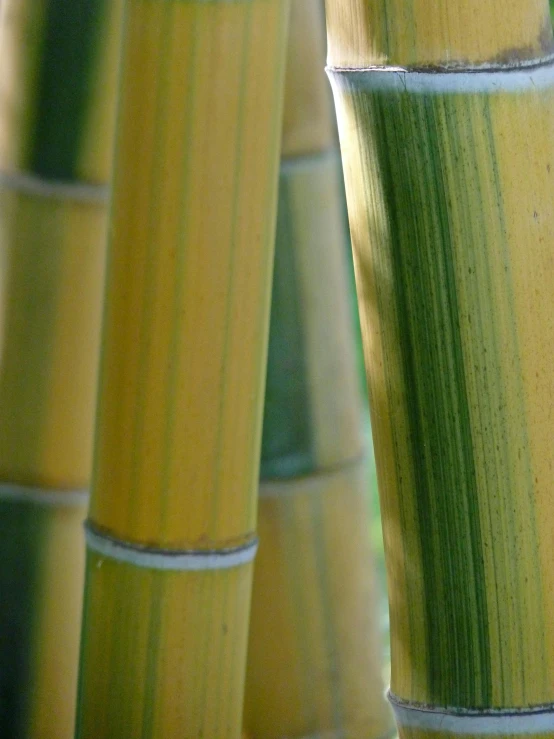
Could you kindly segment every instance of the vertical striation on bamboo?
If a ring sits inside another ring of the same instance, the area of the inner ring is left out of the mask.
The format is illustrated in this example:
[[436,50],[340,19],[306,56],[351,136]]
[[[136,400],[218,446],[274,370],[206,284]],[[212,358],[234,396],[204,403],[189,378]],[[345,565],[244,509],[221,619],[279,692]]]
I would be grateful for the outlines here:
[[6,739],[69,739],[73,736],[84,563],[83,521],[86,511],[91,459],[107,217],[108,184],[111,162],[121,3],[101,0],[2,0],[0,18],[0,644],[0,736]]
[[554,448],[552,444],[554,313],[554,78],[552,34],[547,1],[441,0],[431,8],[421,0],[368,3],[363,0],[328,0],[329,67],[337,108],[358,288],[382,510],[390,597],[392,664],[391,698],[402,737],[554,734],[554,625],[550,611],[554,587],[552,479]]
[[235,739],[240,736],[253,560],[256,549],[257,490],[273,252],[288,3],[281,0],[126,0],[111,225],[91,507],[87,530],[87,567],[77,726],[77,738],[114,739],[139,736],[145,739]]
[[275,739],[311,737],[376,739],[389,733],[393,722],[383,696],[376,598],[369,538],[368,485],[353,332],[349,306],[339,160],[334,141],[330,94],[324,71],[325,41],[323,3],[318,0],[293,0],[287,66],[276,247],[263,434],[259,512],[260,547],[255,566],[245,702],[245,730],[250,739]]

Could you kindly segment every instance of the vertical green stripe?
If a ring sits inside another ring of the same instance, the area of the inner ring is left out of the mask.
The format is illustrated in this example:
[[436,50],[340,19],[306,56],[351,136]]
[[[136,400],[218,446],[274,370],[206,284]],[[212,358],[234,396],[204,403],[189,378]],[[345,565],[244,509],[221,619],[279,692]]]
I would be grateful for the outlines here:
[[38,94],[30,138],[29,169],[39,175],[48,178],[71,180],[76,178],[80,152],[89,106],[90,88],[102,34],[102,29],[109,7],[109,0],[47,0],[44,34],[40,58],[41,67],[37,78]]
[[[394,285],[380,285],[378,289],[393,289],[396,306],[395,314],[401,354],[401,368],[389,367],[389,373],[401,370],[405,396],[393,400],[404,403],[408,426],[407,438],[398,438],[399,430],[393,430],[399,450],[404,446],[414,479],[426,618],[429,693],[433,701],[443,705],[488,705],[491,693],[487,605],[475,465],[465,375],[447,187],[437,142],[444,133],[440,131],[435,99],[386,93],[370,96],[374,111],[375,141],[390,232],[389,256]],[[397,479],[402,480],[401,466],[397,466]],[[392,361],[385,345],[385,362]]]
[[300,288],[301,283],[295,261],[295,250],[301,248],[300,237],[295,230],[295,218],[291,191],[294,186],[294,174],[280,177],[273,285],[262,442],[261,479],[288,477],[309,472],[314,468],[314,456],[307,365],[303,309]]
[[[388,256],[385,249],[376,248],[380,235],[379,226],[372,223],[372,214],[368,208],[364,214],[365,226],[373,238],[375,246],[371,259],[360,250],[353,253],[357,285],[372,282],[371,272],[375,273],[375,279],[389,280],[391,272]],[[358,124],[354,129],[356,137],[356,149],[362,159],[361,174],[362,179],[361,183],[366,199],[378,202],[378,195],[374,190],[380,186],[374,181],[373,174],[380,179],[379,163],[375,161],[372,148],[367,146],[364,126]],[[410,644],[413,644],[416,627],[414,612],[409,603],[414,603],[414,596],[420,598],[419,585],[410,577],[405,579],[406,595],[398,604],[398,610],[390,609],[390,622],[391,632],[395,631],[395,622],[405,619],[408,625]],[[356,94],[354,89],[349,89],[349,96],[354,116],[360,123],[364,119],[373,125],[372,114],[372,101],[365,96]],[[397,545],[402,551],[402,571],[408,573],[408,562],[417,559],[417,553],[409,550],[403,537],[398,537]],[[383,353],[386,360],[388,344],[397,339],[398,329],[382,331]],[[386,316],[385,297],[377,285],[376,296],[376,308],[380,317]],[[406,532],[409,515],[407,506],[399,505],[400,529],[402,533]],[[391,372],[385,372],[386,398],[390,400],[393,395],[392,388],[394,376]],[[373,409],[375,401],[373,384],[367,383],[369,401]],[[360,327],[366,333],[369,328],[366,317],[362,312]],[[420,682],[419,677],[412,675],[412,692],[416,690]],[[399,453],[399,439],[393,436],[394,450],[395,454]],[[376,473],[378,470],[378,448],[375,448]],[[379,203],[380,215],[387,205]],[[397,482],[400,491],[403,481],[400,477]],[[389,405],[390,416],[394,419],[394,411]],[[386,504],[382,505],[382,512],[386,517]],[[422,663],[419,668],[423,671],[427,668]],[[345,168],[345,175],[349,171]]]
[[48,525],[48,511],[31,503],[1,501],[0,508],[0,596],[0,736],[4,739],[23,739],[28,736],[29,708],[33,693],[32,674],[35,648],[38,608],[41,596],[39,588],[44,535]]

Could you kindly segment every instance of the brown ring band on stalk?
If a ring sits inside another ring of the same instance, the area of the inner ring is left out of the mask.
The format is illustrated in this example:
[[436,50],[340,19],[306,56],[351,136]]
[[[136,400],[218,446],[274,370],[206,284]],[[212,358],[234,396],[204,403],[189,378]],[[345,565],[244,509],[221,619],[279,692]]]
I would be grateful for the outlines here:
[[522,708],[515,707],[494,709],[470,709],[434,706],[404,701],[389,691],[387,695],[393,709],[398,726],[426,731],[439,731],[446,733],[468,735],[519,735],[524,734],[535,735],[554,731],[554,703]]
[[110,193],[110,185],[86,182],[53,180],[42,178],[33,174],[22,172],[0,172],[0,188],[33,196],[95,204],[105,204],[109,201]]
[[539,89],[551,86],[554,82],[554,57],[543,60],[537,60],[533,65],[521,66],[501,65],[497,67],[410,68],[392,67],[343,68],[327,66],[326,71],[333,83],[340,87],[347,85],[352,80],[356,80],[356,92],[366,90],[371,92],[384,91],[417,94],[454,94],[491,93],[506,94],[516,92],[526,89]]
[[238,547],[216,550],[190,550],[166,549],[140,545],[130,542],[119,540],[112,537],[100,530],[90,520],[85,523],[85,537],[88,548],[104,557],[143,568],[166,571],[203,571],[229,569],[253,562],[258,546],[258,537],[251,537],[247,544]]
[[16,501],[24,503],[32,503],[42,505],[49,507],[76,507],[88,505],[89,495],[88,490],[70,490],[44,488],[5,483],[0,483],[0,502],[3,500]]

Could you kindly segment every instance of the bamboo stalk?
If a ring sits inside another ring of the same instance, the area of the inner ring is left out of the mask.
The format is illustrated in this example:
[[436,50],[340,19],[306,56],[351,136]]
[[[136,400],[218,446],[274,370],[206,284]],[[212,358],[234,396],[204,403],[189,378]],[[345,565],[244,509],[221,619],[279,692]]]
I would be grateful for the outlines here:
[[260,489],[259,550],[255,570],[249,646],[245,711],[245,727],[247,735],[256,739],[267,737],[383,737],[391,734],[392,720],[384,700],[381,673],[381,651],[376,619],[377,614],[372,559],[368,534],[367,471],[365,462],[361,460],[354,464],[342,465],[335,470],[286,481],[262,481]]
[[255,567],[245,703],[245,732],[253,739],[274,739],[278,737],[381,737],[391,730],[391,719],[383,695],[369,532],[367,486],[352,324],[349,309],[338,156],[335,148],[328,87],[323,70],[325,52],[323,6],[319,0],[296,0],[292,5],[285,102],[274,279],[263,436],[259,518],[260,548]]
[[288,7],[282,0],[127,2],[126,6],[113,198],[92,498],[88,531],[87,573],[77,728],[77,737],[220,738],[240,736],[253,556],[255,552],[256,494],[274,232],[284,53]]
[[52,0],[3,0],[0,31],[0,599],[0,737],[62,739],[71,737],[74,727],[80,616],[84,565],[82,525],[85,514],[90,470],[106,220],[107,186],[110,171],[120,4],[75,0],[70,4]]
[[[335,467],[359,458],[364,452],[360,415],[360,397],[355,362],[345,260],[344,230],[341,207],[338,153],[331,147],[316,154],[300,155],[282,160],[280,179],[275,266],[261,466],[262,479],[293,477]],[[297,5],[309,4],[312,0],[298,0]]]
[[382,508],[390,597],[392,654],[392,699],[402,737],[550,734],[554,731],[554,628],[548,611],[554,586],[551,477],[554,455],[551,439],[551,418],[554,378],[550,353],[554,340],[552,277],[554,221],[554,90],[553,47],[547,2],[439,2],[432,12],[417,0],[394,3],[394,7],[348,0],[329,0],[330,71],[337,106],[358,286]]

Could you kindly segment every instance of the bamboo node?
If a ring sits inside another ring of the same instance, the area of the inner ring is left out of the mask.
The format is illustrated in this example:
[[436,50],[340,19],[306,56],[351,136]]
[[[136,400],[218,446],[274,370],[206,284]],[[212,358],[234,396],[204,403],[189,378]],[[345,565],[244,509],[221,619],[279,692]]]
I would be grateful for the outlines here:
[[357,468],[364,467],[367,463],[367,455],[365,449],[361,454],[357,454],[337,464],[319,467],[308,473],[289,477],[264,477],[260,479],[259,498],[281,498],[285,496],[296,495],[299,491],[306,492],[308,487],[313,487],[315,494],[319,493],[321,482],[342,478],[344,474]]
[[31,503],[51,507],[78,507],[88,505],[89,498],[89,494],[87,490],[60,490],[6,483],[0,483],[0,501],[8,501],[26,503]]
[[296,154],[292,156],[282,156],[280,163],[280,170],[281,174],[287,174],[290,172],[295,172],[301,169],[306,169],[310,170],[317,166],[325,166],[329,164],[340,165],[340,156],[335,147],[331,147],[319,152],[312,152],[305,154]]
[[142,545],[114,538],[96,527],[89,519],[85,524],[85,536],[88,549],[106,558],[148,569],[169,571],[203,571],[228,569],[247,564],[253,561],[258,547],[258,539],[254,536],[245,544],[238,547],[215,550],[193,550],[165,549]]
[[444,733],[471,735],[500,735],[541,734],[554,731],[554,703],[520,708],[516,707],[475,709],[436,706],[403,700],[388,691],[387,695],[399,726],[426,731],[440,731]]
[[363,68],[348,68],[327,66],[326,71],[333,84],[339,87],[354,87],[357,91],[364,90],[369,92],[386,91],[403,93],[444,94],[499,93],[503,94],[516,92],[526,89],[544,88],[552,86],[554,82],[554,57],[550,57],[538,64],[512,66],[506,65],[475,67],[439,67],[427,68],[384,66],[374,66]]
[[69,182],[58,180],[49,180],[29,173],[19,172],[0,172],[0,188],[38,197],[72,201],[93,204],[105,204],[109,201],[110,191],[109,185],[83,182]]

